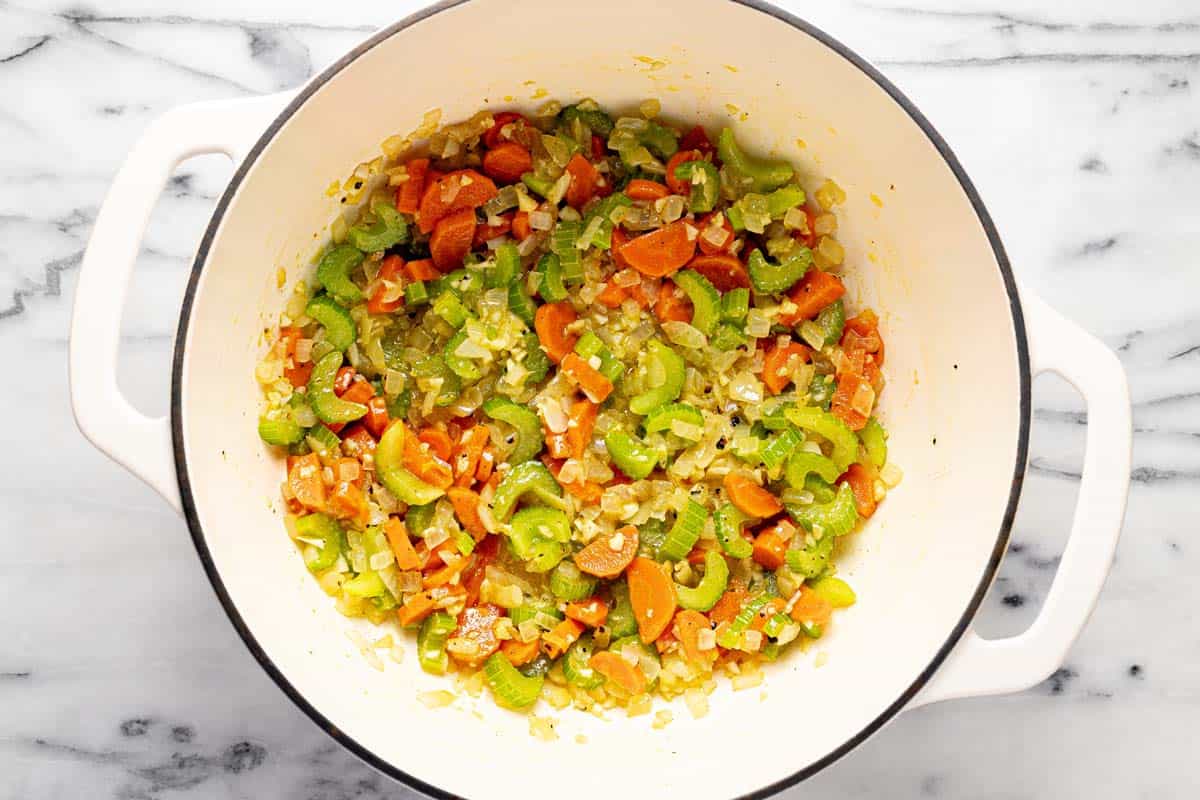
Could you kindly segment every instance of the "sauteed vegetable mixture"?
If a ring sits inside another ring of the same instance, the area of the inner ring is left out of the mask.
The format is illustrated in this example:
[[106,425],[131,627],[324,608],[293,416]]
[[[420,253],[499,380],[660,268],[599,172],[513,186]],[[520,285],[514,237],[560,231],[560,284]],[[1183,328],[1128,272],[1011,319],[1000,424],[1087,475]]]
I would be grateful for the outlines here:
[[342,188],[364,208],[356,224],[336,226],[311,282],[298,285],[257,377],[268,399],[257,432],[287,457],[287,526],[307,565],[344,614],[414,631],[420,666],[431,673],[459,672],[488,687],[501,705],[525,709],[543,695],[555,706],[646,708],[655,692],[699,706],[720,671],[749,686],[760,664],[828,633],[835,611],[856,602],[851,586],[834,575],[838,543],[872,514],[900,473],[887,462],[887,435],[874,413],[883,384],[884,348],[876,313],[846,302],[836,209],[846,197],[833,181],[815,182],[788,163],[743,150],[732,129],[682,131],[657,118],[657,103],[644,103],[639,115],[615,116],[587,100],[566,107],[554,102],[531,116],[486,112],[442,129],[429,125],[416,149],[375,161]]

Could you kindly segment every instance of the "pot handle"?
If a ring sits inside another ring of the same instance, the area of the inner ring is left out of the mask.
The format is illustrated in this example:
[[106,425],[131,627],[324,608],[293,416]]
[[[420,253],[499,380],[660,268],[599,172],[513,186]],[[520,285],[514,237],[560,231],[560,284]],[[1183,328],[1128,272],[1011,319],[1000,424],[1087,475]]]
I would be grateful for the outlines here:
[[1110,568],[1122,526],[1130,480],[1132,432],[1130,399],[1125,373],[1115,354],[1095,338],[1057,313],[1032,292],[1021,292],[1034,374],[1051,371],[1065,377],[1083,396],[1087,406],[1086,448],[1077,505],[1071,531],[1054,580],[1041,611],[1028,630],[1014,637],[988,640],[969,629],[929,683],[908,707],[912,708],[942,700],[1020,691],[1041,682],[1060,666],[1093,609]]
[[78,427],[95,446],[155,489],[178,512],[181,507],[168,417],[149,418],[133,407],[119,390],[116,371],[122,313],[130,277],[148,220],[160,193],[177,165],[194,155],[224,153],[239,165],[268,123],[292,96],[290,92],[255,98],[199,103],[174,108],[155,120],[138,141],[119,170],[97,216],[79,273],[69,339],[69,375],[72,406]]

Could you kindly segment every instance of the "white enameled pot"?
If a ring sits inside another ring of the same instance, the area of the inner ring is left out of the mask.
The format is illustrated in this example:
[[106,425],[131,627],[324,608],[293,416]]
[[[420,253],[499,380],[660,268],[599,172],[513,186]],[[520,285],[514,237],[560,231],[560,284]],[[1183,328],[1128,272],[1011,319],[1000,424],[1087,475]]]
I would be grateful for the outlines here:
[[[433,7],[373,36],[294,94],[178,108],[155,122],[122,167],[98,218],[80,273],[70,344],[71,390],[78,424],[95,445],[151,484],[185,516],[213,587],[246,645],[287,695],[335,738],[372,764],[411,786],[439,796],[514,797],[540,786],[583,800],[611,795],[707,798],[770,794],[829,765],[903,709],[943,699],[1022,690],[1057,668],[1096,602],[1116,545],[1127,495],[1131,436],[1127,386],[1119,362],[1103,345],[1018,288],[987,210],[947,146],[906,98],[863,60],[807,23],[756,2],[721,0],[609,0],[603,6],[554,0],[470,0]],[[556,712],[558,741],[534,740],[526,717],[471,698],[431,711],[417,694],[448,685],[420,671],[415,656],[376,672],[345,634],[352,627],[307,572],[283,528],[279,496],[282,465],[254,433],[260,398],[253,371],[287,294],[276,287],[276,268],[300,277],[339,210],[324,189],[376,154],[386,136],[416,128],[426,110],[441,108],[443,121],[466,117],[481,107],[532,109],[549,97],[570,101],[586,95],[621,110],[656,96],[671,119],[717,128],[736,115],[745,145],[787,157],[817,176],[833,176],[850,196],[840,216],[852,303],[881,309],[888,350],[882,416],[891,432],[890,453],[906,477],[860,534],[840,568],[860,597],[816,647],[770,665],[762,692],[717,688],[708,715],[695,720],[678,704],[670,727],[654,731],[649,719]],[[971,631],[972,620],[1004,553],[1026,465],[1031,377],[1040,371],[1058,371],[1078,388],[1088,403],[1087,448],[1075,522],[1052,589],[1033,627],[1012,639],[984,640]],[[120,307],[148,214],[173,167],[190,155],[224,151],[239,165],[201,244],[184,301],[175,352],[170,418],[146,419],[121,396],[115,374]]]

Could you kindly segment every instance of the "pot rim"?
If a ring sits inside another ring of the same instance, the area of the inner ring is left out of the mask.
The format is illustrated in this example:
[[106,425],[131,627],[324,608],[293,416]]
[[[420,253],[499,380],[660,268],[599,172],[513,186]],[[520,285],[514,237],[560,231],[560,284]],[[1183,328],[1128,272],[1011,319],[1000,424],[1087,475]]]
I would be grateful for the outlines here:
[[[1018,359],[1020,390],[1020,408],[1017,450],[1009,496],[993,551],[967,606],[944,643],[910,685],[859,732],[789,776],[740,796],[752,800],[769,797],[811,777],[850,752],[898,714],[930,680],[970,625],[992,583],[1008,545],[1025,473],[1031,417],[1031,369],[1024,317],[1012,268],[998,233],[982,199],[946,141],[910,99],[873,66],[841,42],[810,23],[763,0],[729,0],[769,16],[813,38],[830,48],[884,90],[908,115],[933,144],[967,196],[986,235],[1001,274],[1010,307]],[[335,740],[371,766],[407,786],[435,798],[458,798],[452,793],[420,779],[384,759],[339,729],[297,690],[259,644],[228,593],[210,553],[198,518],[185,456],[182,413],[182,381],[186,339],[198,283],[213,242],[230,203],[254,164],[282,127],[306,101],[353,62],[389,38],[423,20],[472,0],[441,0],[376,32],[306,83],[288,105],[274,119],[247,154],[218,201],[199,246],[184,295],[173,353],[170,409],[172,442],[184,516],[202,565],[220,603],[246,647],[284,694],[307,716]]]

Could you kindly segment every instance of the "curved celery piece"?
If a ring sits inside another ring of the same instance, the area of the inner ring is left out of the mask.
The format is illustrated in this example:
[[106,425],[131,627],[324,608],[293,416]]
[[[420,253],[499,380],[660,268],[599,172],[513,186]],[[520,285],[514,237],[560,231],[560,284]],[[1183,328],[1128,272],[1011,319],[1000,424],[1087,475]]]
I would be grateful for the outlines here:
[[708,514],[706,508],[690,498],[684,509],[678,513],[675,522],[657,552],[661,559],[676,561],[684,559],[695,545],[703,530]]
[[467,331],[463,327],[448,340],[443,348],[442,357],[447,368],[460,378],[469,381],[477,381],[482,374],[478,366],[473,360],[456,354],[456,349],[468,339]]
[[524,323],[527,328],[532,328],[534,324],[537,305],[525,291],[523,285],[523,281],[514,280],[508,287],[508,310]]
[[738,559],[742,559],[750,557],[753,551],[753,544],[741,534],[744,523],[751,519],[731,503],[727,503],[717,510],[714,516],[715,530],[716,537],[722,549],[729,556]]
[[513,467],[504,477],[497,488],[492,501],[492,512],[499,521],[506,521],[511,515],[518,501],[528,493],[554,506],[561,506],[562,488],[544,464],[536,461],[528,461]]
[[830,408],[832,398],[836,388],[833,375],[814,374],[808,389],[808,402],[826,411]]
[[793,178],[794,171],[789,163],[782,161],[767,161],[752,158],[743,152],[737,142],[731,129],[725,127],[719,134],[717,146],[720,160],[739,174],[751,181],[751,189],[756,192],[769,192],[781,186]]
[[803,430],[817,434],[830,441],[834,447],[831,456],[841,475],[858,457],[858,437],[846,424],[829,412],[810,407],[796,407],[785,410],[787,419]]
[[736,649],[741,645],[744,632],[748,629],[754,618],[771,597],[765,592],[752,597],[744,603],[735,617],[718,636],[717,644],[726,649]]
[[402,462],[405,428],[402,424],[393,424],[386,429],[377,446],[374,455],[376,474],[387,489],[408,505],[425,505],[431,503],[444,494],[443,490],[423,481],[403,466]]
[[638,626],[630,599],[628,585],[622,580],[611,585],[612,605],[604,625],[609,631],[612,640],[634,635],[638,633]]
[[379,597],[387,593],[387,588],[376,571],[368,570],[342,583],[341,588],[347,594],[358,598]]
[[362,251],[350,245],[342,244],[333,247],[326,252],[318,264],[316,277],[327,292],[344,305],[351,306],[363,300],[363,292],[349,279],[349,274],[362,263],[364,257]]
[[886,432],[876,417],[871,417],[859,434],[860,439],[867,453],[868,458],[876,468],[881,468],[887,461],[887,451]]
[[726,352],[747,344],[747,338],[737,325],[727,322],[722,322],[717,327],[714,333],[710,338],[709,343],[715,349],[722,352]]
[[443,358],[435,355],[425,357],[412,366],[411,372],[414,378],[441,379],[441,383],[437,390],[435,401],[436,406],[447,406],[453,404],[458,399],[461,388],[461,378],[448,366]]
[[563,281],[570,283],[582,282],[584,275],[580,252],[576,246],[577,241],[581,233],[581,226],[579,221],[573,221],[559,220],[554,229],[549,242],[550,250],[558,257]]
[[656,560],[660,560],[659,549],[667,537],[667,529],[664,521],[656,518],[651,518],[638,527],[639,537],[638,555]]
[[403,217],[392,205],[381,203],[372,209],[378,218],[372,223],[361,222],[351,227],[347,233],[347,242],[362,252],[369,253],[379,252],[407,241],[409,237],[408,225]]
[[832,502],[836,495],[836,491],[831,482],[825,480],[819,475],[815,473],[810,473],[805,479],[803,488],[813,494],[815,503],[825,503]]
[[804,203],[806,199],[806,193],[800,186],[792,184],[781,187],[768,195],[768,212],[773,219],[782,218],[788,210]]
[[671,129],[648,120],[645,128],[637,133],[636,139],[651,152],[660,159],[667,160],[677,152],[678,146],[675,132]]
[[267,444],[278,446],[285,446],[298,443],[304,438],[305,430],[289,416],[275,419],[271,419],[264,417],[260,418],[257,429],[260,437]]
[[522,362],[522,366],[527,372],[524,384],[529,385],[539,383],[546,378],[551,364],[550,360],[541,347],[537,335],[531,332],[526,334],[522,339],[522,346],[526,354]]
[[663,378],[658,385],[632,398],[629,404],[630,410],[639,415],[645,415],[657,408],[678,398],[682,391],[686,375],[685,363],[682,357],[669,347],[656,339],[651,339],[646,343],[647,355],[652,371],[661,371]]
[[542,425],[536,413],[530,409],[502,396],[494,396],[485,401],[482,407],[483,412],[490,418],[507,423],[515,429],[517,436],[516,446],[507,458],[508,464],[515,465],[528,461],[537,455],[545,445]]
[[693,307],[692,325],[707,336],[712,334],[720,318],[720,295],[712,284],[703,276],[692,270],[684,269],[673,275],[672,279],[687,295]]
[[548,178],[540,177],[534,172],[530,171],[522,174],[521,179],[523,184],[533,193],[543,198],[548,196],[555,182]]
[[796,489],[801,489],[805,488],[806,479],[810,473],[815,473],[828,483],[832,483],[840,476],[841,472],[832,460],[822,455],[801,450],[797,450],[789,457],[785,475],[785,479],[789,485]]
[[792,514],[798,524],[822,538],[839,537],[851,532],[857,524],[859,518],[854,500],[853,493],[848,483],[841,483],[833,500],[829,503],[813,504],[797,508]]
[[526,621],[532,620],[540,614],[559,620],[563,620],[563,615],[558,609],[555,603],[531,599],[527,599],[523,605],[510,609],[509,614],[514,626],[518,626]]
[[325,329],[324,340],[340,351],[346,350],[355,340],[357,333],[356,325],[348,310],[328,295],[317,295],[310,300],[305,309],[305,314],[320,323]]
[[[694,213],[706,213],[713,210],[718,200],[720,187],[720,178],[717,168],[710,162],[702,160],[684,162],[675,168],[675,179],[691,182],[689,201],[689,210]],[[698,182],[695,177],[702,174]]]
[[318,548],[317,555],[305,563],[312,573],[319,573],[334,566],[341,552],[344,541],[344,532],[340,525],[325,514],[315,513],[295,519],[295,527],[297,538]]
[[363,417],[367,412],[367,406],[342,399],[334,393],[334,383],[337,373],[342,364],[343,356],[341,352],[331,352],[316,362],[308,382],[308,397],[314,411],[320,420],[329,423],[347,423]]
[[685,403],[670,403],[659,408],[648,414],[643,422],[644,429],[648,433],[658,433],[670,430],[673,422],[678,421],[694,426],[703,428],[704,420],[702,413],[692,405]]
[[842,337],[844,330],[845,317],[843,300],[838,299],[822,310],[816,318],[815,323],[824,336],[824,342],[826,346],[837,343]]
[[777,476],[779,467],[790,457],[802,441],[802,435],[793,428],[788,427],[777,436],[760,449],[760,459],[764,465],[773,476]]
[[444,675],[449,665],[449,658],[445,648],[447,641],[458,625],[455,617],[443,611],[437,611],[425,618],[420,627],[417,640],[418,661],[423,670],[432,674]]
[[484,672],[486,680],[498,703],[513,709],[523,709],[533,704],[538,698],[541,692],[544,680],[543,676],[527,676],[518,671],[502,653],[494,653],[485,663]]
[[829,576],[818,579],[810,584],[813,591],[826,600],[835,608],[844,608],[853,605],[856,601],[856,595],[852,588],[844,581],[836,577]]
[[311,452],[314,452],[326,462],[341,455],[341,441],[337,434],[324,425],[315,425],[306,432],[305,440]]
[[606,138],[611,134],[614,124],[610,116],[600,109],[581,109],[576,105],[564,107],[560,113],[560,120],[566,124],[577,119],[588,127],[593,134]]
[[594,689],[604,684],[605,678],[590,667],[589,662],[594,649],[591,634],[585,634],[573,644],[568,649],[562,662],[563,674],[568,682],[586,690]]
[[461,328],[466,322],[470,315],[456,291],[448,289],[441,293],[433,303],[431,310],[453,328]]
[[594,577],[584,574],[571,560],[564,560],[559,563],[550,574],[549,587],[553,595],[562,600],[571,601],[584,599],[590,596],[595,592],[597,581]]
[[511,242],[507,242],[496,249],[494,253],[494,265],[484,273],[484,288],[506,288],[515,281],[520,272],[521,266],[521,258],[516,245]]
[[645,444],[626,432],[614,430],[609,432],[605,438],[605,444],[612,462],[626,475],[635,480],[644,479],[653,471],[666,455],[663,450]]
[[729,568],[724,556],[718,550],[709,550],[705,556],[705,574],[697,586],[693,588],[684,586],[677,583],[675,587],[679,605],[684,608],[703,612],[707,612],[716,604],[727,587],[729,575]]
[[561,264],[559,257],[553,253],[546,253],[539,260],[535,269],[539,276],[538,293],[545,302],[559,302],[568,298],[568,292],[563,283]]
[[732,322],[742,322],[746,317],[749,309],[750,295],[750,289],[743,287],[736,287],[724,293],[721,299],[721,320]]
[[757,292],[769,294],[784,292],[793,286],[807,271],[812,263],[812,253],[807,247],[797,246],[778,264],[771,264],[760,250],[756,249],[750,253],[747,264],[747,269],[752,284]]
[[834,537],[826,536],[803,548],[786,550],[785,558],[788,569],[808,579],[815,579],[822,575],[828,567],[834,543]]
[[563,511],[545,507],[528,507],[518,511],[513,515],[510,527],[509,542],[513,553],[524,562],[527,570],[537,573],[548,572],[561,562],[568,552],[567,542],[570,538],[570,521]]

